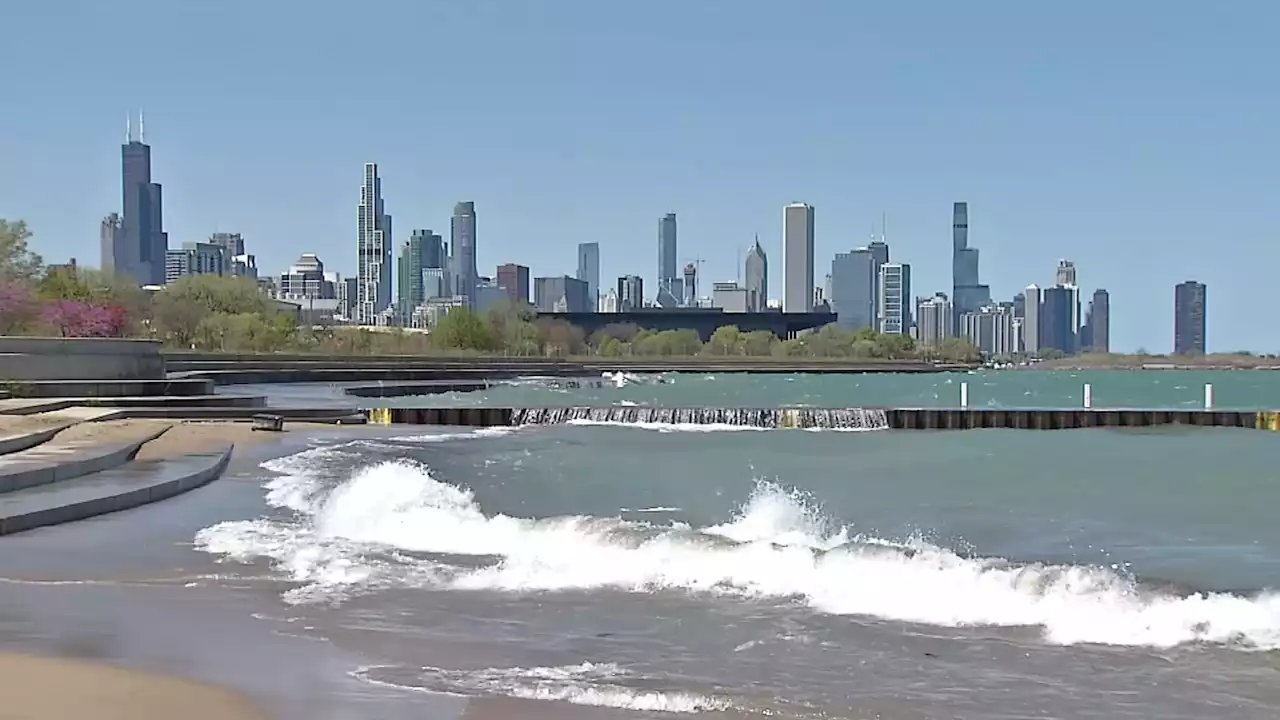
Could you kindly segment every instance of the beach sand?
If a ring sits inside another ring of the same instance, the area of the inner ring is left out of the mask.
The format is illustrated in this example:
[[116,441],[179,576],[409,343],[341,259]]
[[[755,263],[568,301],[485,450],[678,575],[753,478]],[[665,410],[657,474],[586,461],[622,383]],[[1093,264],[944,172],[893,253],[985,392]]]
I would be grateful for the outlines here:
[[[153,720],[180,718],[187,720],[256,720],[268,717],[244,697],[228,690],[185,679],[168,677],[79,660],[0,652],[0,720],[81,720],[85,718]],[[80,423],[58,434],[57,440],[91,439],[102,443],[129,442],[168,427],[164,434],[143,446],[137,457],[141,461],[217,449],[230,442],[239,450],[323,431],[333,431],[335,426],[309,423],[286,423],[284,433],[254,431],[250,423],[222,422],[179,422],[167,420],[117,420]],[[60,417],[38,416],[0,416],[0,435],[31,431],[66,421]]]
[[184,679],[171,678],[82,661],[0,653],[0,677],[4,678],[3,697],[0,701],[0,720],[81,720],[88,718],[103,720],[216,720],[264,720],[267,716],[258,711],[248,700],[232,692]]

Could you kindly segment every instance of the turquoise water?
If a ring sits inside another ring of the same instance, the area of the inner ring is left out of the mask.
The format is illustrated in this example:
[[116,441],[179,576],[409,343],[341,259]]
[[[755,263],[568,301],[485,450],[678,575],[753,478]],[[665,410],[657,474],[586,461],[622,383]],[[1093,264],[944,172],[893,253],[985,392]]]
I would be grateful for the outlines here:
[[[1085,384],[1091,385],[1093,408],[1120,408],[1196,409],[1204,406],[1205,384],[1213,384],[1214,407],[1221,409],[1280,409],[1280,371],[1211,371],[1147,370],[1143,371],[1082,371],[1076,372],[994,371],[938,374],[788,375],[699,374],[606,378],[602,387],[571,389],[548,388],[544,383],[528,382],[499,385],[482,392],[384,399],[334,400],[361,407],[434,404],[527,407],[636,404],[657,407],[766,407],[789,406],[836,407],[959,407],[962,383],[967,383],[969,407],[1006,408],[1082,408]],[[264,385],[258,392],[270,395],[280,392]]]

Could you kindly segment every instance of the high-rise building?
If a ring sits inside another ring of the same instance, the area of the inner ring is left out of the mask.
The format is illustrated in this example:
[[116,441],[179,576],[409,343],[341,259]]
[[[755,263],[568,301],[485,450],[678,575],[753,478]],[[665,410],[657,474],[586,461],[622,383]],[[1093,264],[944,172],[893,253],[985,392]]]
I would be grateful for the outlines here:
[[222,248],[227,263],[226,274],[238,277],[257,278],[256,257],[252,254],[247,253],[245,241],[240,233],[216,232],[209,237],[209,243]]
[[596,304],[589,299],[586,282],[567,276],[541,277],[534,279],[534,304],[537,312],[569,312],[574,313],[595,312]]
[[864,328],[875,328],[877,312],[876,303],[879,267],[877,253],[865,246],[848,253],[837,253],[832,263],[829,301],[837,315],[837,323],[846,330],[856,330]]
[[784,207],[783,230],[782,273],[783,277],[782,308],[783,313],[807,313],[813,310],[814,273],[815,207],[802,203],[792,203]]
[[1017,351],[1017,340],[1012,305],[988,305],[975,312],[967,312],[960,315],[960,336],[975,346],[985,355],[992,357],[1000,357],[1010,355]]
[[937,347],[943,341],[952,337],[953,321],[952,305],[946,294],[938,293],[934,297],[917,299],[915,320],[916,326],[916,339],[921,345]]
[[357,293],[355,301],[355,319],[357,323],[369,325],[377,324],[382,313],[392,304],[391,274],[392,270],[392,252],[391,217],[385,212],[381,190],[381,184],[377,163],[365,163],[357,221]]
[[879,319],[878,331],[885,334],[910,334],[912,325],[911,290],[911,269],[909,264],[886,262],[880,266],[877,297],[879,305],[877,315]]
[[959,315],[966,312],[975,312],[990,302],[990,292],[987,286],[980,283],[978,249],[968,246],[968,211],[967,202],[956,202],[953,206],[953,287],[952,302],[957,324]]
[[1088,344],[1083,348],[1096,353],[1110,353],[1109,338],[1109,292],[1104,289],[1096,289],[1090,302],[1086,320],[1089,330]]
[[618,312],[626,312],[644,308],[644,289],[642,277],[634,275],[618,277],[616,289],[618,301]]
[[1076,269],[1073,262],[1066,260],[1060,260],[1055,273],[1055,284],[1065,286],[1069,285],[1074,286],[1078,286]]
[[689,307],[696,307],[699,301],[698,290],[698,270],[695,264],[687,263],[683,270],[683,305]]
[[578,244],[578,256],[577,279],[587,282],[588,288],[588,295],[593,299],[598,298],[600,287],[599,283],[600,273],[600,259],[599,244],[595,242],[587,242]]
[[[117,248],[122,251],[124,247],[123,240],[122,219],[118,213],[111,213],[103,219],[100,228],[101,262],[101,269],[110,276],[117,272],[116,263]],[[124,272],[124,268],[119,271]]]
[[1078,308],[1079,298],[1078,289],[1073,286],[1056,286],[1042,290],[1038,323],[1039,352],[1052,349],[1068,355],[1076,353],[1078,349]]
[[223,249],[213,244],[201,242],[193,243],[183,243],[182,248],[165,251],[164,270],[165,275],[164,284],[170,284],[187,275],[227,275],[227,258]]
[[304,253],[286,272],[281,274],[279,281],[278,296],[282,299],[337,299],[339,295],[337,284],[325,273],[323,261],[314,253]]
[[423,278],[423,270],[435,267],[428,262],[428,255],[434,255],[430,259],[440,264],[443,260],[440,246],[432,247],[434,238],[429,230],[415,230],[401,247],[397,267],[396,309],[400,317],[400,324],[405,327],[410,326],[414,309],[428,298]]
[[477,224],[475,203],[470,201],[456,203],[451,221],[451,247],[454,264],[453,270],[459,281],[459,287],[454,288],[454,294],[467,298],[468,307],[474,308],[474,289],[478,281],[478,275],[476,255],[477,239]]
[[1034,284],[1027,287],[1024,292],[1024,311],[1022,329],[1023,338],[1021,352],[1034,357],[1039,354],[1041,347],[1040,340],[1041,324],[1042,290]]
[[530,271],[528,267],[513,263],[507,263],[497,267],[496,274],[496,280],[499,287],[505,288],[512,303],[529,303],[529,283]]
[[1191,280],[1178,284],[1175,288],[1175,308],[1174,353],[1181,355],[1206,353],[1206,343],[1207,289],[1204,284]]
[[679,278],[678,272],[677,217],[675,213],[668,213],[659,220],[658,239],[658,290],[665,289],[670,291],[673,285]]
[[757,234],[754,244],[748,251],[745,262],[744,273],[744,286],[747,294],[748,312],[762,312],[766,310],[768,302],[768,264],[767,257],[759,242]]
[[[122,146],[122,210],[119,227],[111,230],[111,248],[103,247],[102,266],[121,276],[128,277],[141,284],[160,285],[165,283],[167,263],[168,238],[163,229],[162,192],[160,184],[151,181],[151,147],[145,143],[143,120],[140,114],[138,121],[138,136],[134,137],[131,121],[127,122],[125,142]],[[107,230],[104,223],[104,242]]]

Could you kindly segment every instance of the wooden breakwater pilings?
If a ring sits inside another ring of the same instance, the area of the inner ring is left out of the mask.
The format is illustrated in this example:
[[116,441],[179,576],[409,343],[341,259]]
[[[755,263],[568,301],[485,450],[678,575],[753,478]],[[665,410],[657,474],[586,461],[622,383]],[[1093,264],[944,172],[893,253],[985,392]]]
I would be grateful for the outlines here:
[[532,424],[558,424],[576,421],[628,424],[672,422],[700,424],[723,424],[775,428],[803,428],[925,430],[1009,429],[1048,430],[1174,426],[1251,428],[1280,432],[1280,411],[1184,410],[1152,409],[993,409],[953,408],[854,408],[832,409],[800,408],[764,409],[736,408],[638,408],[634,407],[578,408],[400,407],[365,410],[370,423],[449,426],[498,427]]

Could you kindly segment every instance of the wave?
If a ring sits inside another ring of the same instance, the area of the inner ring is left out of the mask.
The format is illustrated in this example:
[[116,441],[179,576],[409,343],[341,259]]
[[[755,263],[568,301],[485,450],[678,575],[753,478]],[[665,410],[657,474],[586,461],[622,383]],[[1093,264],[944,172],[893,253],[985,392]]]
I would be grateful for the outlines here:
[[967,557],[917,538],[906,543],[856,535],[827,515],[814,497],[770,483],[759,483],[751,497],[728,522],[698,529],[679,523],[661,525],[616,517],[566,516],[537,519],[486,513],[468,489],[439,481],[422,465],[397,460],[363,468],[330,490],[304,465],[323,461],[323,450],[274,464],[286,474],[267,483],[268,502],[297,510],[300,522],[259,521],[222,523],[198,533],[197,547],[241,561],[266,556],[301,586],[287,599],[304,602],[395,583],[453,591],[527,592],[608,589],[644,593],[671,591],[798,601],[819,612],[950,627],[981,626],[1038,628],[1046,642],[1170,647],[1191,642],[1215,643],[1250,649],[1280,649],[1280,597],[1275,594],[1178,593],[1168,588],[1150,588],[1111,568],[1068,564],[1017,564],[1001,558]]
[[566,421],[565,425],[580,426],[606,426],[648,430],[660,432],[695,432],[704,433],[715,432],[766,431],[772,428],[743,425],[737,425],[721,423],[689,423],[602,421],[586,419],[575,419]]
[[619,682],[629,674],[614,663],[600,664],[586,662],[575,665],[525,668],[490,668],[478,670],[454,670],[424,666],[412,685],[382,679],[380,671],[388,668],[377,666],[360,668],[350,674],[357,679],[372,684],[426,692],[469,695],[475,694],[498,695],[524,699],[567,702],[573,704],[626,710],[686,714],[734,709],[734,705],[726,699],[684,692],[667,692],[629,687]]

